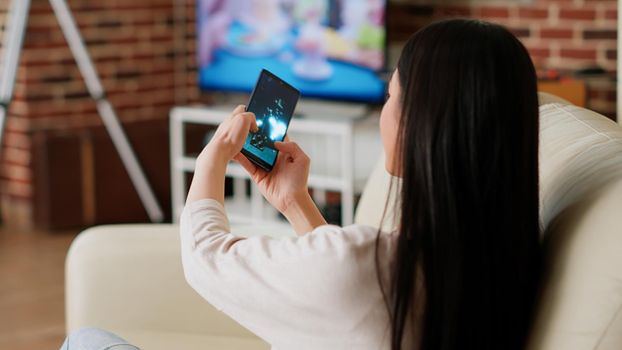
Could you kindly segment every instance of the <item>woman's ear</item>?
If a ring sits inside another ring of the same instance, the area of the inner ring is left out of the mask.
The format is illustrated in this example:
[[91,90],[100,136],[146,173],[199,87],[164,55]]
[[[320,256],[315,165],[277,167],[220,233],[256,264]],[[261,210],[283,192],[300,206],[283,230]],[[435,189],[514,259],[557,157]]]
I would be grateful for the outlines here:
[[400,97],[401,92],[399,84],[398,73],[396,68],[388,85],[387,98],[381,112],[379,127],[385,156],[385,169],[392,175],[399,176],[399,156],[397,153],[398,146],[395,141],[398,140],[399,121],[401,112],[401,106]]

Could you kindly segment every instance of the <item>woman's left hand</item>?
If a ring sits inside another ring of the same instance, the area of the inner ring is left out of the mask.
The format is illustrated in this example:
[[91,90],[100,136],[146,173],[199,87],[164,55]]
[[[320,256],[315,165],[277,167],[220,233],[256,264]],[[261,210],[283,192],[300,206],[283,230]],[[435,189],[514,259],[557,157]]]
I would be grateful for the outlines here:
[[197,158],[196,163],[194,176],[188,193],[187,202],[189,203],[197,200],[209,198],[214,199],[224,204],[224,198],[225,176],[227,164],[234,156],[240,152],[248,135],[249,131],[258,131],[254,114],[245,111],[245,106],[240,105],[219,125],[214,135],[208,144]]
[[209,158],[216,156],[223,161],[227,162],[240,152],[250,131],[256,132],[258,129],[254,113],[250,112],[246,112],[244,105],[240,105],[234,109],[229,117],[222,122],[218,127],[214,135],[202,153],[209,153]]

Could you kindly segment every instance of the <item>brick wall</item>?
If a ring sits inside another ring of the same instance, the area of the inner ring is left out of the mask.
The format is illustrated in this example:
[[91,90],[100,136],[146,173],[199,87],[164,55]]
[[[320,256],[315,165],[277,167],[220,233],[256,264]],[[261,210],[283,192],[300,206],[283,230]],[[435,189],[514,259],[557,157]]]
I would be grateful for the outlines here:
[[390,30],[395,40],[404,40],[418,29],[434,20],[454,16],[476,18],[499,23],[508,27],[518,36],[528,49],[536,66],[541,70],[556,69],[567,75],[571,75],[578,70],[596,67],[602,68],[606,73],[602,75],[585,78],[588,88],[588,107],[615,119],[616,104],[615,81],[616,68],[617,16],[617,0],[542,0],[520,1],[476,1],[469,3],[456,1],[451,5],[435,5],[435,1],[429,0],[427,5],[416,4],[409,5],[407,0],[395,7],[389,22]]

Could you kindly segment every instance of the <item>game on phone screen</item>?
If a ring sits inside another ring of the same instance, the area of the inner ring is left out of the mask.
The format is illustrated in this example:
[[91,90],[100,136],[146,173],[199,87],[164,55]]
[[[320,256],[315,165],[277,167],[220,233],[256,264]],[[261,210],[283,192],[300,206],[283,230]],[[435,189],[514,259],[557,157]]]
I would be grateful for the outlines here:
[[295,89],[277,77],[265,70],[263,70],[248,105],[247,110],[255,114],[258,131],[249,133],[244,145],[243,150],[246,156],[256,164],[267,170],[271,169],[275,163],[278,152],[274,146],[274,142],[281,141],[284,139],[289,123],[299,97],[299,92]]

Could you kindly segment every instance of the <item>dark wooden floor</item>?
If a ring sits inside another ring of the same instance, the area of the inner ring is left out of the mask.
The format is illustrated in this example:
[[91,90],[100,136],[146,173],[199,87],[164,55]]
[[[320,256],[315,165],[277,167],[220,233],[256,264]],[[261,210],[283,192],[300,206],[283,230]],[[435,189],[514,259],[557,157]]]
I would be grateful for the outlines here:
[[59,349],[64,337],[64,260],[70,244],[77,232],[18,232],[8,229],[0,228],[0,349],[20,350],[25,349]]

